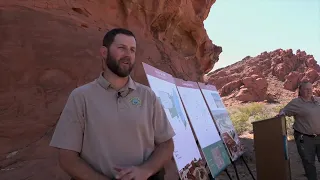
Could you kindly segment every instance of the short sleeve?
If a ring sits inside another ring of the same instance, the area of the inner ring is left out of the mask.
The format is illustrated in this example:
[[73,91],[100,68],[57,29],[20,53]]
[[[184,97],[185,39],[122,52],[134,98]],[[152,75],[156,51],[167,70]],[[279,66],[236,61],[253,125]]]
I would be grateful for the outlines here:
[[172,138],[175,134],[175,133],[171,125],[163,108],[163,107],[157,97],[154,95],[155,98],[153,106],[153,119],[154,125],[155,139],[155,143],[158,144],[166,141]]
[[62,112],[58,121],[51,141],[50,146],[59,148],[63,149],[72,150],[77,152],[81,152],[82,146],[83,137],[85,120],[84,119],[84,97],[78,91],[74,90],[71,93]]
[[294,99],[290,101],[281,111],[285,113],[286,116],[293,116],[297,115],[300,110],[299,105],[298,107],[297,99]]

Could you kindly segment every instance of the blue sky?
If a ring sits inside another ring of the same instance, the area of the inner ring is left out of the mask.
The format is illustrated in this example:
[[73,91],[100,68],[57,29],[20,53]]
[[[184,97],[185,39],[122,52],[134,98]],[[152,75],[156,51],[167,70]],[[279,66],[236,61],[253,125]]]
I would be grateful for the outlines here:
[[216,0],[210,11],[208,18],[204,22],[207,33],[212,42],[222,47],[223,51],[220,56],[220,60],[215,65],[213,70],[229,65],[241,60],[248,55],[254,57],[265,51],[272,51],[279,48],[286,49],[293,49],[294,53],[298,49],[305,50],[307,54],[312,54],[320,65],[320,0]]

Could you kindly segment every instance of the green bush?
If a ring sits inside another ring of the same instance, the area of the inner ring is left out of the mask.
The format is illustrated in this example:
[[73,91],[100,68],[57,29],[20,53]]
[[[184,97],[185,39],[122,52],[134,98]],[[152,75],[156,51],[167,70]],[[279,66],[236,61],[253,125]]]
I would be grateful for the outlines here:
[[259,103],[252,103],[248,104],[230,109],[229,110],[229,114],[232,121],[235,127],[236,131],[240,134],[241,134],[247,131],[251,131],[252,130],[251,119],[250,121],[251,118],[255,119],[262,118],[264,117],[263,113],[264,105]]
[[[252,124],[250,124],[254,121],[266,119],[271,118],[278,114],[281,108],[282,109],[285,105],[286,104],[275,105],[271,105],[260,103],[248,103],[250,104],[243,105],[241,106],[228,108],[228,111],[231,119],[238,134],[241,134],[247,131],[252,131]],[[294,119],[291,117],[286,117],[287,121],[288,133],[290,135],[292,135],[292,126]]]
[[241,134],[247,131],[249,131],[251,130],[250,126],[251,127],[249,120],[249,114],[238,112],[234,112],[236,113],[230,113],[230,117],[236,130],[238,134]]

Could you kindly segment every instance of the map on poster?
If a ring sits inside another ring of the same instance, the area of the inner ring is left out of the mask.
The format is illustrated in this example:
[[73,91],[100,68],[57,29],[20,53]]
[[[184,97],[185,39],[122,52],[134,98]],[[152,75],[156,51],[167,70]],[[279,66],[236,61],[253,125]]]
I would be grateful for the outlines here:
[[174,79],[171,75],[153,67],[147,64],[143,63],[143,65],[150,87],[156,95],[162,105],[169,120],[176,134],[173,138],[175,146],[174,153],[174,157],[179,173],[180,179],[183,180],[199,179],[200,180],[209,180],[208,173],[205,167],[205,159],[202,158],[199,149],[197,145],[190,125],[174,81]]
[[206,85],[203,83],[198,83],[199,86],[208,105],[213,117],[214,121],[215,121],[219,131],[226,146],[228,150],[230,157],[233,161],[243,154],[244,150],[242,145],[236,132],[232,122],[226,109],[216,88],[212,85]]
[[181,98],[186,110],[193,128],[202,150],[208,164],[210,170],[213,177],[215,177],[228,166],[231,162],[226,149],[215,125],[209,110],[199,88],[197,83],[190,81],[186,81],[179,79],[175,79],[176,84]]

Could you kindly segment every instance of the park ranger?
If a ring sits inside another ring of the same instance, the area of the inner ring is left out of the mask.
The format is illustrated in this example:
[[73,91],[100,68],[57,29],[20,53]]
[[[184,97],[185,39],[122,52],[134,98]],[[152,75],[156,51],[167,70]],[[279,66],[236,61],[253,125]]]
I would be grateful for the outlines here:
[[308,180],[317,180],[317,173],[315,165],[315,156],[317,155],[319,161],[320,159],[320,104],[319,97],[313,96],[312,84],[308,82],[302,82],[298,88],[298,97],[292,100],[280,111],[279,115],[292,116],[294,117],[295,121],[293,125],[294,133],[295,140],[298,152],[302,160],[303,166]]
[[100,50],[102,58],[102,71],[99,77],[93,81],[77,88],[72,91],[61,114],[51,141],[50,145],[59,149],[59,159],[61,168],[74,179],[79,180],[107,180],[111,179],[132,180],[163,179],[163,173],[161,174],[165,163],[172,158],[174,147],[172,138],[175,134],[168,120],[164,110],[153,91],[148,87],[133,81],[129,75],[135,63],[136,45],[136,39],[132,32],[121,28],[110,30],[103,39],[103,45]]

